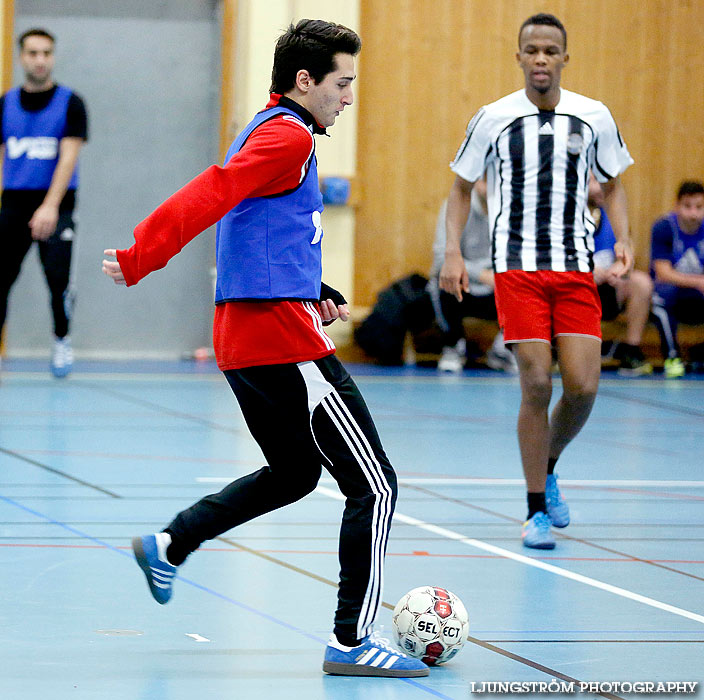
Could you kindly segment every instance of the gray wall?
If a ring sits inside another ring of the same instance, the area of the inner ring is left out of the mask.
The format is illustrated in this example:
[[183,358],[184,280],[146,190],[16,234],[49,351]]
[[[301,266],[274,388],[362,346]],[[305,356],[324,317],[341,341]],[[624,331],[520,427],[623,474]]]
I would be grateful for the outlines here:
[[[115,286],[100,270],[104,247],[124,248],[132,244],[132,228],[182,185],[217,160],[220,36],[219,3],[215,0],[15,0],[15,36],[31,26],[45,27],[57,36],[55,79],[77,91],[88,104],[90,135],[81,157],[74,283],[78,294],[71,333],[77,356],[175,356],[210,343],[213,293],[210,272],[214,257],[214,230],[201,234],[165,268],[129,289]],[[34,246],[11,295],[6,337],[8,355],[47,355],[52,340],[48,294]],[[15,84],[24,78],[16,61]]]

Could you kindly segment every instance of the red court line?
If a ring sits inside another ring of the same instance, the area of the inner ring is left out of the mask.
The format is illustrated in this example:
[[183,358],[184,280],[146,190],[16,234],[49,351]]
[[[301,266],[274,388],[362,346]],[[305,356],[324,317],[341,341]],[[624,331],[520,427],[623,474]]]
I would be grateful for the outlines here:
[[[387,552],[387,557],[415,557],[481,559],[505,559],[497,555],[485,554],[454,554],[430,553],[426,551],[415,551],[413,552]],[[106,549],[99,545],[57,544],[26,543],[0,543],[0,547],[11,548],[78,549]],[[530,557],[544,561],[579,561],[629,563],[643,563],[630,558],[551,557]],[[338,555],[338,550],[292,550],[258,549],[261,553],[325,555]],[[214,547],[200,547],[198,552],[212,552],[243,553],[243,551],[230,547],[226,548]],[[704,560],[656,559],[651,559],[652,562],[665,563],[704,564]],[[115,549],[130,550],[131,546],[115,546]]]

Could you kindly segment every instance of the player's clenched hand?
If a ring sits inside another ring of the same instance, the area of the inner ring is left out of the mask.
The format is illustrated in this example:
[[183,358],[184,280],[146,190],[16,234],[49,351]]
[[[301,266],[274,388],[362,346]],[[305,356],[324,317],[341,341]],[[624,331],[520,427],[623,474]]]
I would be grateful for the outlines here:
[[614,246],[615,262],[608,268],[607,278],[610,283],[614,282],[619,279],[626,277],[633,269],[634,261],[632,250],[629,242],[621,240],[616,242]]
[[[114,284],[122,285],[126,285],[126,281],[119,264],[120,262],[103,259],[102,264],[102,271],[116,283]],[[104,255],[112,257],[116,257],[116,249],[104,249]]]
[[444,263],[440,273],[439,282],[440,289],[453,295],[458,301],[462,302],[462,292],[469,292],[469,277],[461,254],[459,252],[454,255],[446,255]]
[[48,204],[42,204],[34,213],[28,224],[31,232],[32,239],[39,241],[47,240],[56,230],[58,219],[58,208]]
[[320,301],[320,311],[323,325],[329,325],[339,318],[342,321],[348,321],[350,314],[347,303],[336,306],[333,300],[329,299]]

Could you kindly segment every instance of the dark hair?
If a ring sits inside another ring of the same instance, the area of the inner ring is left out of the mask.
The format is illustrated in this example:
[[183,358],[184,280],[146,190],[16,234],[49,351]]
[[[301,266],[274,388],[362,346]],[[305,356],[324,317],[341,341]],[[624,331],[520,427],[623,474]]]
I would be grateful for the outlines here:
[[21,50],[24,48],[24,43],[25,39],[31,36],[37,36],[44,37],[50,39],[52,43],[56,43],[56,39],[51,33],[44,29],[40,28],[32,28],[22,33],[18,39],[18,44]]
[[704,185],[698,181],[683,181],[679,187],[677,194],[677,200],[679,201],[682,197],[691,195],[704,194]]
[[306,69],[316,84],[321,82],[327,74],[336,69],[334,57],[338,53],[357,55],[361,49],[361,39],[355,32],[342,25],[319,20],[302,19],[295,25],[291,24],[285,33],[279,37],[275,49],[270,92],[282,94],[294,88],[297,71]]
[[552,14],[544,13],[538,13],[526,19],[520,27],[518,37],[519,49],[520,51],[520,40],[522,32],[526,26],[533,25],[553,26],[559,29],[563,36],[564,50],[567,50],[567,35],[565,27],[559,19]]

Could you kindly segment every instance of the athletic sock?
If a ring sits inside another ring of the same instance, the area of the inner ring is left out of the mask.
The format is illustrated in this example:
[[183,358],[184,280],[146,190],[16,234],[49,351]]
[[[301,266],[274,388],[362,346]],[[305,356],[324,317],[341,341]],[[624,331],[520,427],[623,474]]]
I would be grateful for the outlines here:
[[178,541],[174,539],[172,534],[168,529],[163,531],[167,533],[171,536],[171,541],[166,550],[166,556],[169,564],[176,567],[180,566],[185,560],[190,552],[185,551],[178,545]]
[[547,473],[548,475],[552,475],[558,458],[549,458],[548,463]]
[[535,513],[540,512],[546,513],[545,492],[527,492],[528,512],[527,520],[531,519]]
[[361,642],[354,634],[350,635],[345,635],[344,633],[334,632],[335,636],[339,644],[351,648],[359,646]]

